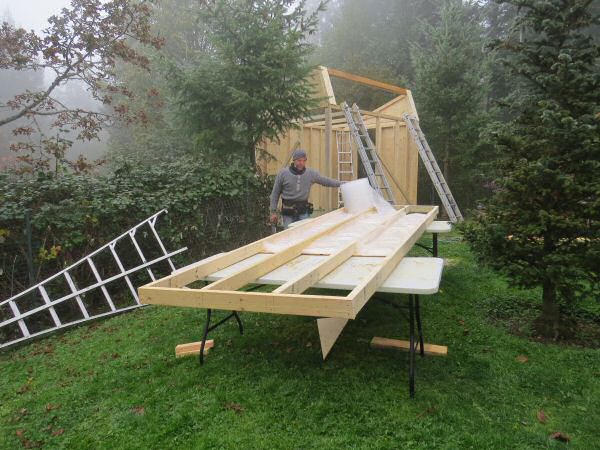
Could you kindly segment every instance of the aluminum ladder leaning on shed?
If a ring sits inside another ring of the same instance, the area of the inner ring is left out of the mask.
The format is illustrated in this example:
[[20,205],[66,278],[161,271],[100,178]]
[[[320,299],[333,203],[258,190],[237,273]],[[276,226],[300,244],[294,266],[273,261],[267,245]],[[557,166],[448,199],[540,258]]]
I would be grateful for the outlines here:
[[[354,180],[353,147],[351,133],[347,131],[339,130],[336,133],[337,154],[338,168],[338,179],[341,184]],[[341,189],[338,189],[338,208],[343,207],[343,201]]]
[[442,172],[439,167],[432,151],[420,127],[418,119],[414,116],[405,113],[403,117],[413,139],[417,146],[421,158],[427,170],[451,222],[455,223],[464,219],[444,177]]
[[342,106],[348,125],[356,143],[359,156],[364,167],[371,186],[387,201],[392,204],[396,204],[393,192],[389,184],[384,171],[383,166],[376,151],[375,146],[369,135],[361,114],[360,110],[355,103],[351,109],[345,101]]
[[[70,266],[39,283],[0,303],[0,349],[70,326],[98,318],[116,314],[143,306],[140,302],[136,289],[131,280],[131,275],[139,271],[146,271],[152,281],[157,280],[151,267],[162,261],[168,262],[171,270],[175,272],[175,266],[170,258],[185,251],[187,247],[171,252],[167,251],[155,227],[157,220],[167,210],[161,210]],[[124,279],[128,289],[133,297],[133,304],[118,307],[111,297],[106,285],[119,279]],[[150,260],[146,258],[135,236],[146,224],[149,228],[148,237],[155,241],[162,254]],[[125,240],[130,240],[141,262],[134,267],[127,269],[117,253],[117,245]],[[112,259],[118,268],[118,274],[103,279],[93,259],[101,254]],[[86,307],[84,300],[86,295],[98,289],[105,302],[104,308],[108,307],[108,311],[95,314]],[[72,273],[83,265],[87,265],[95,281],[85,287],[78,287],[76,278]],[[61,315],[59,305],[75,300],[74,308],[79,310],[80,319],[69,321],[64,311]],[[49,323],[43,330],[31,330],[26,321],[36,316],[45,315]],[[66,293],[53,300],[48,288],[51,282],[58,282],[69,288]],[[30,303],[31,295],[42,305],[37,306],[29,304],[26,311],[20,303]]]

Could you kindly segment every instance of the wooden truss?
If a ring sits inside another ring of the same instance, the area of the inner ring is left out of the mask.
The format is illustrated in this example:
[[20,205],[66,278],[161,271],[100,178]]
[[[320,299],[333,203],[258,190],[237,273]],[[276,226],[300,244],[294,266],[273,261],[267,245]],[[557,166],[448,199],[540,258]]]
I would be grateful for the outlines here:
[[[359,214],[349,214],[342,208],[292,228],[237,249],[188,266],[168,276],[139,288],[140,302],[147,304],[298,315],[337,319],[328,323],[337,324],[338,331],[329,331],[337,337],[347,320],[355,317],[437,216],[438,206],[401,206],[391,214],[382,216],[372,209]],[[312,295],[305,292],[320,280],[350,258],[359,256],[380,257],[382,261],[373,268],[367,276],[359,280],[353,290],[347,295]],[[245,292],[240,289],[267,274],[299,257],[304,254],[327,255],[318,263],[281,285],[272,292]],[[260,254],[260,261],[245,266],[232,274],[202,288],[188,288],[187,284],[206,279],[212,274]],[[325,329],[319,324],[320,332],[325,333]]]

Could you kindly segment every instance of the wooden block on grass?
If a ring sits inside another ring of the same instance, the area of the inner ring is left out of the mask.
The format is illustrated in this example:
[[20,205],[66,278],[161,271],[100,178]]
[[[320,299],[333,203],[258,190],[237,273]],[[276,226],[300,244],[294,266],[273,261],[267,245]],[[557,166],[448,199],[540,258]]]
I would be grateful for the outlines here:
[[[177,358],[187,356],[199,355],[200,352],[201,342],[194,342],[190,343],[176,345],[175,352]],[[214,347],[214,340],[207,340],[205,344],[204,354],[206,355],[208,352],[208,350]]]
[[[373,337],[371,343],[371,347],[376,348],[387,349],[391,348],[406,351],[408,351],[410,345],[409,341],[392,339],[380,337]],[[444,346],[424,343],[424,350],[425,354],[435,356],[447,356],[448,350],[447,346]],[[418,346],[418,341],[414,344]],[[418,353],[418,347],[417,350]]]

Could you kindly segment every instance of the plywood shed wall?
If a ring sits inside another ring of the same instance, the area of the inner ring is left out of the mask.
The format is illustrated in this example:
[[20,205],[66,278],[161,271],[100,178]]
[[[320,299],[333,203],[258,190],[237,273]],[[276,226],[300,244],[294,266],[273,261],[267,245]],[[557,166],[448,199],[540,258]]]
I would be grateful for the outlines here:
[[[410,90],[322,66],[313,71],[312,80],[316,97],[322,99],[319,108],[303,119],[276,140],[263,142],[257,158],[263,171],[273,176],[283,167],[289,165],[292,151],[298,148],[306,150],[308,158],[308,166],[331,178],[338,179],[337,137],[340,132],[349,132],[341,107],[337,104],[330,77],[336,77],[395,93],[397,97],[372,111],[361,110],[367,127],[374,142],[396,200],[398,204],[417,204],[418,152],[416,146],[410,137],[402,116],[405,112],[418,117]],[[317,209],[330,210],[337,208],[339,190],[313,185],[309,199]],[[357,177],[359,158],[353,144],[354,178]]]

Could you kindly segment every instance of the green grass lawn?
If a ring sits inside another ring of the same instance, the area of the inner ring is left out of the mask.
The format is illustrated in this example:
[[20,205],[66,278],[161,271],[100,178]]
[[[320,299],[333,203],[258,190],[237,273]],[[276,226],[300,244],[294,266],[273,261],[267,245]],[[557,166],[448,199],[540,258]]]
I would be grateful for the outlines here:
[[[396,448],[477,449],[600,448],[600,350],[538,343],[511,334],[491,311],[498,302],[535,296],[530,292],[519,292],[475,263],[466,245],[455,234],[440,239],[440,254],[451,259],[444,272],[441,293],[421,299],[425,341],[449,346],[448,357],[417,357],[416,399],[408,396],[408,360],[405,352],[370,349],[369,342],[373,336],[407,338],[407,321],[391,306],[371,300],[356,320],[349,323],[326,362],[322,362],[315,320],[310,318],[243,313],[246,334],[240,337],[234,321],[212,332],[216,344],[201,369],[196,358],[174,359],[174,345],[199,340],[205,310],[150,307],[51,337],[0,355],[0,448],[13,449],[28,447],[100,449],[303,448]],[[567,444],[549,437],[554,432],[566,433],[571,439]],[[538,419],[538,411],[544,410],[545,424]]]

